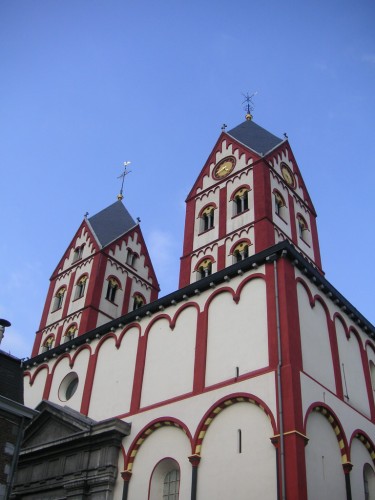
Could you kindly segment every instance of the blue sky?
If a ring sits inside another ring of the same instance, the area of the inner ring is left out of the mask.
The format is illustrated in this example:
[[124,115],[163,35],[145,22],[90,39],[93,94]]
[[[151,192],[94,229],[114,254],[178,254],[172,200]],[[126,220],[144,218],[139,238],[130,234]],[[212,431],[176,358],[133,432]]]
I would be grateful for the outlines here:
[[20,357],[29,356],[48,288],[49,278],[87,211],[91,216],[117,199],[123,162],[130,159],[132,173],[126,178],[124,202],[131,214],[142,219],[141,225],[161,286],[161,296],[177,288],[185,211],[184,200],[220,133],[223,122],[231,128],[243,121],[242,93],[256,91],[254,121],[279,137],[286,132],[318,214],[318,226],[323,264],[327,279],[373,323],[375,319],[373,285],[375,273],[371,255],[374,247],[375,122],[375,4],[369,0],[347,1],[271,1],[121,0],[1,0],[0,5],[0,135],[1,186],[0,297],[0,316],[11,321],[1,348]]

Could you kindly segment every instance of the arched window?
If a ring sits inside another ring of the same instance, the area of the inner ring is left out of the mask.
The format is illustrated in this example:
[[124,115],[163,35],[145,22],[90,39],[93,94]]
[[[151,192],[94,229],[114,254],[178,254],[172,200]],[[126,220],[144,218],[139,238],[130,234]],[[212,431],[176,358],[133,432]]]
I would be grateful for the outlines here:
[[179,496],[180,473],[178,469],[173,469],[166,473],[164,478],[163,491],[163,500],[178,500]]
[[373,361],[371,359],[369,365],[370,369],[370,373],[371,383],[374,394],[374,402],[375,400],[375,365]]
[[299,214],[297,216],[297,220],[299,236],[303,241],[307,242],[308,227],[306,222],[304,218]]
[[111,277],[108,280],[108,282],[106,294],[106,299],[113,303],[115,302],[116,293],[117,291],[120,287],[119,283],[115,278]]
[[286,217],[285,216],[285,208],[286,206],[285,201],[283,197],[279,191],[275,190],[274,189],[275,207],[275,213],[282,218]]
[[136,262],[138,258],[138,255],[129,248],[127,250],[126,264],[127,264],[132,267],[135,267]]
[[43,346],[42,352],[46,352],[53,348],[54,339],[53,335],[51,335],[44,341]]
[[156,465],[150,479],[149,496],[149,500],[179,500],[180,472],[179,464],[173,458],[164,458]]
[[75,295],[75,299],[79,299],[79,298],[83,297],[85,290],[86,284],[88,277],[87,275],[84,275],[77,281],[76,286]]
[[199,265],[196,270],[197,270],[197,280],[202,279],[212,274],[212,263],[211,259],[204,259]]
[[241,261],[248,257],[249,253],[249,246],[247,242],[242,242],[238,244],[237,244],[233,251],[233,257],[234,263],[240,262]]
[[77,326],[78,325],[74,324],[67,329],[64,335],[64,342],[67,342],[71,340],[76,336],[77,330]]
[[364,490],[365,496],[365,500],[370,500],[374,498],[375,492],[375,473],[373,469],[370,464],[366,463],[364,466],[363,472]]
[[83,250],[84,248],[84,243],[83,245],[76,247],[73,254],[73,258],[72,263],[74,263],[79,260],[82,259]]
[[53,312],[61,308],[62,307],[64,295],[66,291],[66,287],[61,287],[57,292],[54,297],[52,310]]
[[208,206],[201,212],[200,217],[201,224],[200,227],[200,232],[203,232],[213,228],[214,226],[214,212],[215,208],[213,205],[209,205],[211,206]]
[[236,192],[233,198],[233,208],[234,206],[233,212],[233,216],[238,215],[248,210],[248,192],[249,192],[248,188],[244,187],[243,187]]
[[135,310],[141,307],[145,304],[145,300],[143,296],[141,294],[137,293],[135,293],[133,297],[133,310]]

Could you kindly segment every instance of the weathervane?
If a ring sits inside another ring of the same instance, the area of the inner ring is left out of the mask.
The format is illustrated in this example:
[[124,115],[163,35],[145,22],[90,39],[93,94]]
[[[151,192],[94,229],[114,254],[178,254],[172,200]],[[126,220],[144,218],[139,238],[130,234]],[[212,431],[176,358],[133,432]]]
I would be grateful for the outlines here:
[[131,171],[127,169],[131,162],[129,161],[127,161],[123,163],[124,169],[123,173],[119,176],[118,177],[119,179],[122,178],[122,181],[120,193],[117,196],[117,197],[120,202],[123,198],[123,189],[125,176],[129,174]]
[[254,92],[253,94],[249,96],[249,94],[250,93],[242,94],[245,98],[245,99],[242,103],[242,104],[246,103],[244,107],[244,109],[246,112],[246,117],[245,115],[246,120],[251,120],[253,117],[251,113],[252,112],[254,108],[254,104],[252,100],[252,99],[259,92]]

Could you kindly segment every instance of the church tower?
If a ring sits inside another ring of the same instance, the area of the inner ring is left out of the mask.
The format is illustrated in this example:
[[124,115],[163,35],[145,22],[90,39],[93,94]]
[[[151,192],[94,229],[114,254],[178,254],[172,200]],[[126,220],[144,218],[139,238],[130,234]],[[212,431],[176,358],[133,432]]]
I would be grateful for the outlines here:
[[37,332],[32,355],[37,355],[70,340],[152,301],[158,298],[159,286],[139,224],[135,222],[120,199],[92,217],[84,219],[52,275],[49,289],[39,329]]
[[249,113],[246,121],[227,132],[223,131],[198,177],[186,200],[186,218],[183,251],[180,272],[180,288],[265,249],[283,240],[289,241],[321,272],[321,264],[316,222],[316,213],[287,139],[280,139],[253,122]]
[[25,403],[40,412],[26,429],[14,491],[17,498],[105,498],[109,500],[201,500],[214,499],[343,500],[375,498],[375,327],[328,281],[322,271],[316,223],[316,213],[287,138],[280,139],[253,122],[249,113],[245,122],[221,134],[187,197],[185,230],[179,289],[158,299],[158,285],[139,225],[133,220],[120,199],[91,218],[85,218],[52,275],[46,303],[31,359],[24,361]]

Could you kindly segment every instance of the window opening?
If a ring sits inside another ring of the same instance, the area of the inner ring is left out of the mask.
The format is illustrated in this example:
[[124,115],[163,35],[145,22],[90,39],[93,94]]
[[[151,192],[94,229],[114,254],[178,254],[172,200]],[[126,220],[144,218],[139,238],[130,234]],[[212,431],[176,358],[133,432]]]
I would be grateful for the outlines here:
[[244,242],[240,242],[235,248],[233,252],[234,262],[235,263],[239,262],[243,260],[248,257],[249,253],[248,249],[249,249],[248,243]]
[[45,341],[43,345],[43,352],[45,352],[51,350],[53,346],[54,338],[53,336],[49,336]]
[[76,335],[77,330],[77,326],[75,325],[71,325],[67,330],[65,333],[64,338],[65,342],[67,342],[73,339]]
[[214,208],[213,206],[209,206],[204,209],[201,215],[201,232],[203,232],[213,228],[214,226]]
[[241,188],[235,195],[233,199],[234,203],[234,215],[238,215],[248,210],[248,189],[246,188]]
[[58,392],[58,396],[61,401],[67,401],[72,398],[76,391],[79,383],[79,378],[76,372],[71,372],[65,376],[60,385]]
[[74,250],[73,259],[73,263],[81,259],[82,259],[83,249],[84,249],[84,245],[82,245],[78,247]]
[[178,469],[173,469],[166,474],[164,478],[163,493],[163,500],[178,500],[179,496],[180,473]]
[[138,257],[137,256],[132,250],[128,248],[127,252],[126,263],[127,264],[132,267],[135,267],[135,263],[136,263]]
[[365,500],[370,500],[374,498],[375,490],[375,473],[373,469],[369,463],[365,463],[364,465],[363,472],[363,481],[365,497]]
[[298,214],[297,219],[298,225],[299,237],[306,242],[306,238],[308,227],[306,222],[302,216]]
[[141,307],[145,304],[144,298],[139,294],[135,294],[134,297],[133,306],[133,310],[135,310]]
[[75,299],[77,299],[83,297],[85,291],[86,283],[88,278],[86,274],[85,276],[82,276],[78,281],[76,286]]
[[55,311],[61,308],[62,307],[64,295],[66,291],[66,289],[67,288],[63,287],[55,294],[52,311]]
[[198,274],[198,279],[202,279],[212,274],[212,263],[210,259],[205,259],[200,265],[197,270]]
[[373,361],[371,360],[370,359],[369,365],[370,373],[371,385],[373,393],[374,401],[375,403],[375,365]]
[[283,198],[279,192],[275,191],[274,195],[275,197],[275,211],[277,215],[282,216],[282,212],[284,206],[285,208],[285,202]]
[[238,429],[238,453],[242,454],[242,430],[240,429]]
[[108,283],[106,295],[106,299],[113,303],[114,303],[116,295],[116,293],[119,287],[119,283],[113,278],[109,278]]

